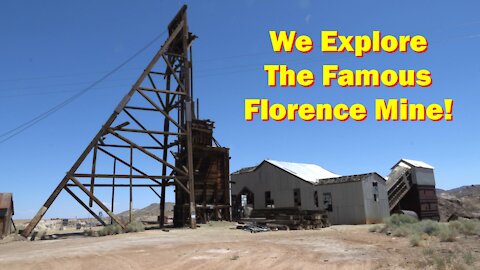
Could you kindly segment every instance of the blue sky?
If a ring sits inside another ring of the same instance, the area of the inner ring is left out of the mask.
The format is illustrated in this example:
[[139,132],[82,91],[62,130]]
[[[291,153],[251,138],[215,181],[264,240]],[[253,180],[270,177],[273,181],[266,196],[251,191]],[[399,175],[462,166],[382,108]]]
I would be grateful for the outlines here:
[[[341,175],[375,171],[385,176],[400,157],[422,160],[435,166],[437,187],[447,189],[480,182],[476,169],[480,162],[480,152],[478,120],[479,81],[480,5],[477,1],[405,1],[389,3],[378,1],[276,1],[252,1],[197,1],[190,3],[188,12],[191,31],[199,37],[194,44],[195,94],[201,101],[200,116],[216,121],[216,137],[222,144],[231,148],[231,171],[260,163],[264,159],[314,163]],[[132,55],[165,29],[167,24],[183,2],[173,1],[4,1],[0,10],[0,70],[0,134],[5,132],[49,109],[89,85]],[[56,113],[5,143],[0,144],[0,192],[14,192],[16,218],[32,217],[80,154],[145,67],[164,39],[162,39],[94,89]],[[279,103],[363,103],[372,111],[375,98],[401,98],[421,103],[441,103],[446,98],[454,99],[454,122],[376,122],[371,115],[365,122],[327,122],[245,122],[243,105],[246,98],[266,98]],[[434,83],[428,88],[323,88],[319,82],[310,88],[267,88],[263,64],[286,64],[295,69],[309,68],[320,78],[323,64],[336,64],[349,69],[430,69]],[[376,30],[393,35],[424,35],[429,41],[429,50],[422,54],[374,54],[360,59],[348,54],[321,54],[319,48],[321,30],[335,30],[348,35],[367,35]],[[268,30],[296,30],[313,38],[316,46],[311,53],[274,54],[271,50]],[[68,195],[62,194],[49,211],[47,217],[88,216]],[[151,192],[135,191],[135,209],[158,201]],[[128,209],[126,197],[115,206],[119,210]],[[173,201],[173,193],[170,189],[166,200]]]

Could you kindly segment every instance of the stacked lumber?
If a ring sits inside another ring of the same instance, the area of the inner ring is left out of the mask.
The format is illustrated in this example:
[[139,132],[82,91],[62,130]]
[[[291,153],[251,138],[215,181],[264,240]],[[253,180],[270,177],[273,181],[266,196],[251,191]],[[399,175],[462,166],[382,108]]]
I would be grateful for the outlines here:
[[252,211],[251,218],[256,219],[265,219],[265,222],[273,226],[278,225],[282,226],[286,226],[290,229],[294,230],[307,229],[317,229],[326,227],[331,226],[327,215],[324,210],[300,210],[296,208],[272,208],[270,209],[256,209]]

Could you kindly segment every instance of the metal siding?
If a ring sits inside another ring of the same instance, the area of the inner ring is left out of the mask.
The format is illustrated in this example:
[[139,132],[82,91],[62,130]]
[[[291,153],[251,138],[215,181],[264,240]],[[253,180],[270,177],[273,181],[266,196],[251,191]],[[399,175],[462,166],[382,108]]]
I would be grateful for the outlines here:
[[[371,218],[388,216],[388,200],[384,180],[379,179],[379,208],[377,214],[375,211],[371,213],[373,207],[366,206],[366,201],[364,197],[364,185],[363,181],[350,182],[335,184],[328,184],[315,186],[292,175],[268,163],[264,163],[254,171],[232,175],[232,181],[236,183],[232,185],[232,194],[236,195],[245,187],[254,193],[254,209],[265,209],[265,191],[270,191],[276,208],[294,206],[293,190],[299,187],[301,194],[301,200],[302,204],[301,209],[308,210],[317,210],[323,208],[323,193],[330,192],[332,196],[333,211],[327,213],[332,224],[365,224],[367,220],[367,216]],[[313,195],[316,190],[318,192],[319,206],[315,207]],[[377,174],[373,174],[367,177],[370,178],[379,177]],[[373,202],[373,195],[371,195],[372,200]]]
[[[378,223],[382,222],[384,218],[389,216],[388,196],[386,187],[385,182],[382,178],[375,174],[373,174],[363,180],[362,184],[364,197],[365,213],[365,223],[369,224],[372,223]],[[373,191],[373,187],[372,183],[376,181],[378,184],[378,196],[377,201],[374,201]]]
[[414,175],[414,183],[420,185],[424,185],[435,186],[435,182],[434,173],[432,169],[422,168],[415,168],[413,169]]
[[363,203],[363,198],[361,182],[348,182],[344,183],[338,184],[321,185],[317,187],[319,195],[320,206],[323,206],[323,193],[330,192],[332,196],[332,200],[333,212],[327,212],[329,219],[332,224],[362,224],[365,217],[365,213]]

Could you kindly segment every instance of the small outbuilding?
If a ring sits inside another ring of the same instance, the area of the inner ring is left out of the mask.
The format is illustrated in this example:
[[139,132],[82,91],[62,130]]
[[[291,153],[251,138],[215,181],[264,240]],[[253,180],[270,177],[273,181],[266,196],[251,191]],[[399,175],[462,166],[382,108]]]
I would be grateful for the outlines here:
[[13,198],[12,193],[0,193],[0,237],[3,237],[11,233],[12,233],[13,229],[12,216],[14,215],[14,211]]
[[434,171],[434,167],[422,161],[407,159],[401,159],[392,167],[391,172],[387,178],[387,186],[389,201],[389,205],[391,213],[396,213],[405,210],[414,211],[420,219],[430,219],[439,220],[438,202],[436,194]]
[[264,160],[257,166],[239,170],[231,175],[232,187],[232,203],[234,214],[238,217],[247,209],[292,208],[303,210],[326,210],[331,224],[366,224],[382,222],[383,218],[389,216],[389,206],[385,179],[376,172],[345,176],[340,176],[314,164],[297,163],[269,160]]

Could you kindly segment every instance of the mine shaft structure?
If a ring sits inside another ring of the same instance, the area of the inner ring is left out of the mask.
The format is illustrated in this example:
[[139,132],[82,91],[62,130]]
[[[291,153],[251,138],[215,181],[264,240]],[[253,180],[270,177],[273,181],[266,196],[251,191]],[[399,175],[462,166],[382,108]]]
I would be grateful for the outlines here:
[[[175,186],[174,224],[179,227],[189,224],[191,228],[196,228],[196,223],[211,220],[230,220],[229,183],[229,149],[221,147],[213,137],[213,121],[197,119],[198,111],[198,103],[193,101],[192,66],[192,44],[196,36],[189,32],[187,17],[187,7],[183,6],[168,26],[168,37],[130,90],[123,98],[111,115],[55,189],[23,232],[24,237],[29,235],[61,192],[65,191],[103,225],[107,222],[92,210],[95,204],[110,217],[110,221],[124,228],[132,219],[133,188],[148,188],[160,199],[160,213],[158,220],[160,227],[164,227],[166,187]],[[129,216],[127,222],[114,214],[115,192],[119,188],[129,188]],[[110,208],[99,198],[97,189],[107,188],[111,194],[111,204]]]

